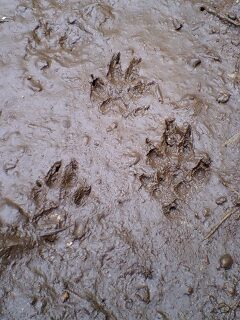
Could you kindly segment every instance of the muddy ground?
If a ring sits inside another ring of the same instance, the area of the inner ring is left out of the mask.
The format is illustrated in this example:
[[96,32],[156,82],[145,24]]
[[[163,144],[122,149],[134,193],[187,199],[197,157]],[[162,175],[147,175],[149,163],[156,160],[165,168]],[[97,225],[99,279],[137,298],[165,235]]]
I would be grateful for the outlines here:
[[240,204],[239,146],[240,140],[240,2],[236,0],[219,1],[135,0],[78,1],[72,0],[1,0],[0,7],[0,190],[1,194],[0,207],[0,320],[43,319],[173,320],[240,319],[240,236],[239,232]]

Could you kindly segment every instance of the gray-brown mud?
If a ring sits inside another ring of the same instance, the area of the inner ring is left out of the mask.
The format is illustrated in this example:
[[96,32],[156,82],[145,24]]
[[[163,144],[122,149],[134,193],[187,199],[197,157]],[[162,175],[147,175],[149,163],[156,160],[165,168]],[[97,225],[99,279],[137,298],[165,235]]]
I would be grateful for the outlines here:
[[45,319],[152,320],[225,320],[240,319],[240,188],[239,162],[240,126],[240,1],[134,0],[79,1],[73,0],[1,0],[0,7],[0,193],[0,319],[7,320]]

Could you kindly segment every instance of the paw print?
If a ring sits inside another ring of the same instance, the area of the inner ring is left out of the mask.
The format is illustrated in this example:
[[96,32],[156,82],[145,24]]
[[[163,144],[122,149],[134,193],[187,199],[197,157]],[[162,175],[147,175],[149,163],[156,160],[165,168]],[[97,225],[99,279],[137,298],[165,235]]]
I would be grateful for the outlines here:
[[73,205],[76,207],[83,205],[85,200],[89,195],[91,191],[91,187],[85,183],[86,181],[79,179],[78,171],[79,167],[78,163],[74,158],[69,164],[64,167],[62,161],[58,161],[54,163],[47,173],[45,177],[41,180],[37,180],[35,185],[32,190],[32,198],[34,202],[35,206],[35,212],[33,220],[35,221],[39,220],[42,216],[52,212],[57,209],[61,210],[68,205]]
[[[13,256],[17,258],[37,247],[40,242],[44,241],[53,242],[57,239],[57,235],[63,232],[72,226],[72,219],[68,215],[67,209],[84,205],[86,198],[91,194],[91,188],[84,180],[79,179],[78,170],[78,163],[74,158],[69,164],[64,167],[62,161],[55,162],[42,180],[37,180],[35,185],[32,190],[31,195],[34,202],[35,209],[32,219],[29,213],[25,212],[18,204],[6,198],[2,205],[1,209],[3,213],[0,217],[0,257],[6,266],[10,263]],[[4,211],[11,212],[12,217],[7,220]]]
[[139,67],[141,62],[141,58],[133,58],[130,63],[127,69],[123,72],[120,59],[120,52],[112,56],[106,77],[102,78],[92,76],[91,89],[90,97],[91,101],[97,104],[101,113],[106,114],[111,111],[118,112],[125,116],[135,105],[139,100],[141,98],[150,94],[158,95],[159,100],[163,99],[159,96],[160,90],[158,84],[153,81],[149,82],[139,75]]
[[176,124],[174,119],[169,119],[165,121],[165,128],[160,143],[153,145],[151,141],[147,140],[149,151],[147,154],[147,163],[154,170],[152,175],[141,174],[140,179],[143,186],[152,194],[162,199],[163,212],[167,214],[178,208],[178,200],[186,197],[191,188],[205,182],[205,181],[209,174],[211,162],[210,157],[206,154],[194,150],[191,127],[188,123],[185,126],[181,127]]

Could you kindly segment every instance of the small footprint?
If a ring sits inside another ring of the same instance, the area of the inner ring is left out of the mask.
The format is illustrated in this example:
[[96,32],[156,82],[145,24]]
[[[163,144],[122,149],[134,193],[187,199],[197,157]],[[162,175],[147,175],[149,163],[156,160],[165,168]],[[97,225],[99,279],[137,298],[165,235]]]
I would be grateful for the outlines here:
[[86,181],[80,179],[78,171],[79,171],[79,165],[76,159],[72,159],[68,165],[64,166],[62,161],[58,161],[53,164],[43,179],[36,181],[36,185],[32,188],[31,196],[34,202],[35,206],[35,213],[33,219],[35,221],[39,220],[42,216],[47,214],[57,209],[60,209],[70,204],[76,207],[83,205],[86,198],[90,195],[91,191],[91,186],[87,185]]

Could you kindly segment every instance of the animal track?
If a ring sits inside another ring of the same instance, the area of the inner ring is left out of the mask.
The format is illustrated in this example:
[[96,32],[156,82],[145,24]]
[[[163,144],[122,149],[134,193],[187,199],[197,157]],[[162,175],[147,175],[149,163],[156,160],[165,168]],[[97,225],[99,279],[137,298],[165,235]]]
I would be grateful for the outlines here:
[[[112,12],[112,7],[106,4],[96,3],[88,5],[76,2],[74,5],[69,5],[68,1],[56,4],[49,0],[39,0],[35,2],[26,0],[24,5],[27,9],[32,8],[31,13],[31,19],[37,23],[29,34],[25,58],[31,65],[34,64],[37,69],[42,70],[49,68],[53,60],[63,66],[79,63],[78,55],[82,59],[81,54],[79,55],[80,50],[93,42],[96,44],[101,39],[102,29],[106,23],[108,26],[114,19],[114,15]],[[54,16],[54,22],[52,18]]]
[[149,164],[155,173],[151,175],[143,174],[139,177],[142,184],[150,193],[162,199],[163,212],[167,214],[178,207],[178,201],[186,196],[190,189],[204,182],[209,174],[211,162],[210,158],[207,154],[195,152],[192,139],[192,132],[190,124],[180,127],[176,124],[174,119],[169,119],[165,121],[165,129],[160,142],[156,145],[153,145],[151,141],[147,140],[149,151],[147,154],[147,164]]
[[37,247],[44,241],[52,242],[57,239],[57,235],[72,226],[71,221],[73,220],[68,215],[67,209],[69,205],[76,207],[83,205],[85,198],[89,196],[91,189],[84,181],[79,179],[78,170],[78,163],[74,158],[69,164],[64,167],[61,161],[55,162],[42,180],[37,180],[35,185],[32,190],[31,195],[35,205],[35,208],[32,220],[29,214],[22,209],[19,205],[7,199],[1,205],[12,212],[13,217],[13,209],[16,216],[15,221],[5,223],[0,218],[0,257],[2,265],[7,266],[12,257],[19,257]]
[[106,114],[111,111],[118,112],[125,116],[130,112],[132,112],[134,107],[139,100],[141,98],[149,94],[158,96],[158,100],[162,100],[159,94],[160,90],[158,84],[153,81],[149,82],[139,75],[139,66],[141,62],[141,58],[133,58],[130,63],[127,69],[123,72],[120,59],[120,52],[112,56],[106,77],[102,78],[92,76],[90,97],[93,102],[97,104],[101,113]]
[[36,184],[32,190],[32,197],[34,201],[36,210],[34,217],[34,220],[38,220],[42,216],[55,210],[56,209],[60,209],[68,203],[72,204],[77,207],[83,204],[85,198],[89,195],[91,191],[91,187],[87,185],[85,181],[80,181],[78,174],[79,164],[74,158],[69,164],[64,167],[61,161],[55,162],[49,170],[45,177],[41,180],[37,180]]

